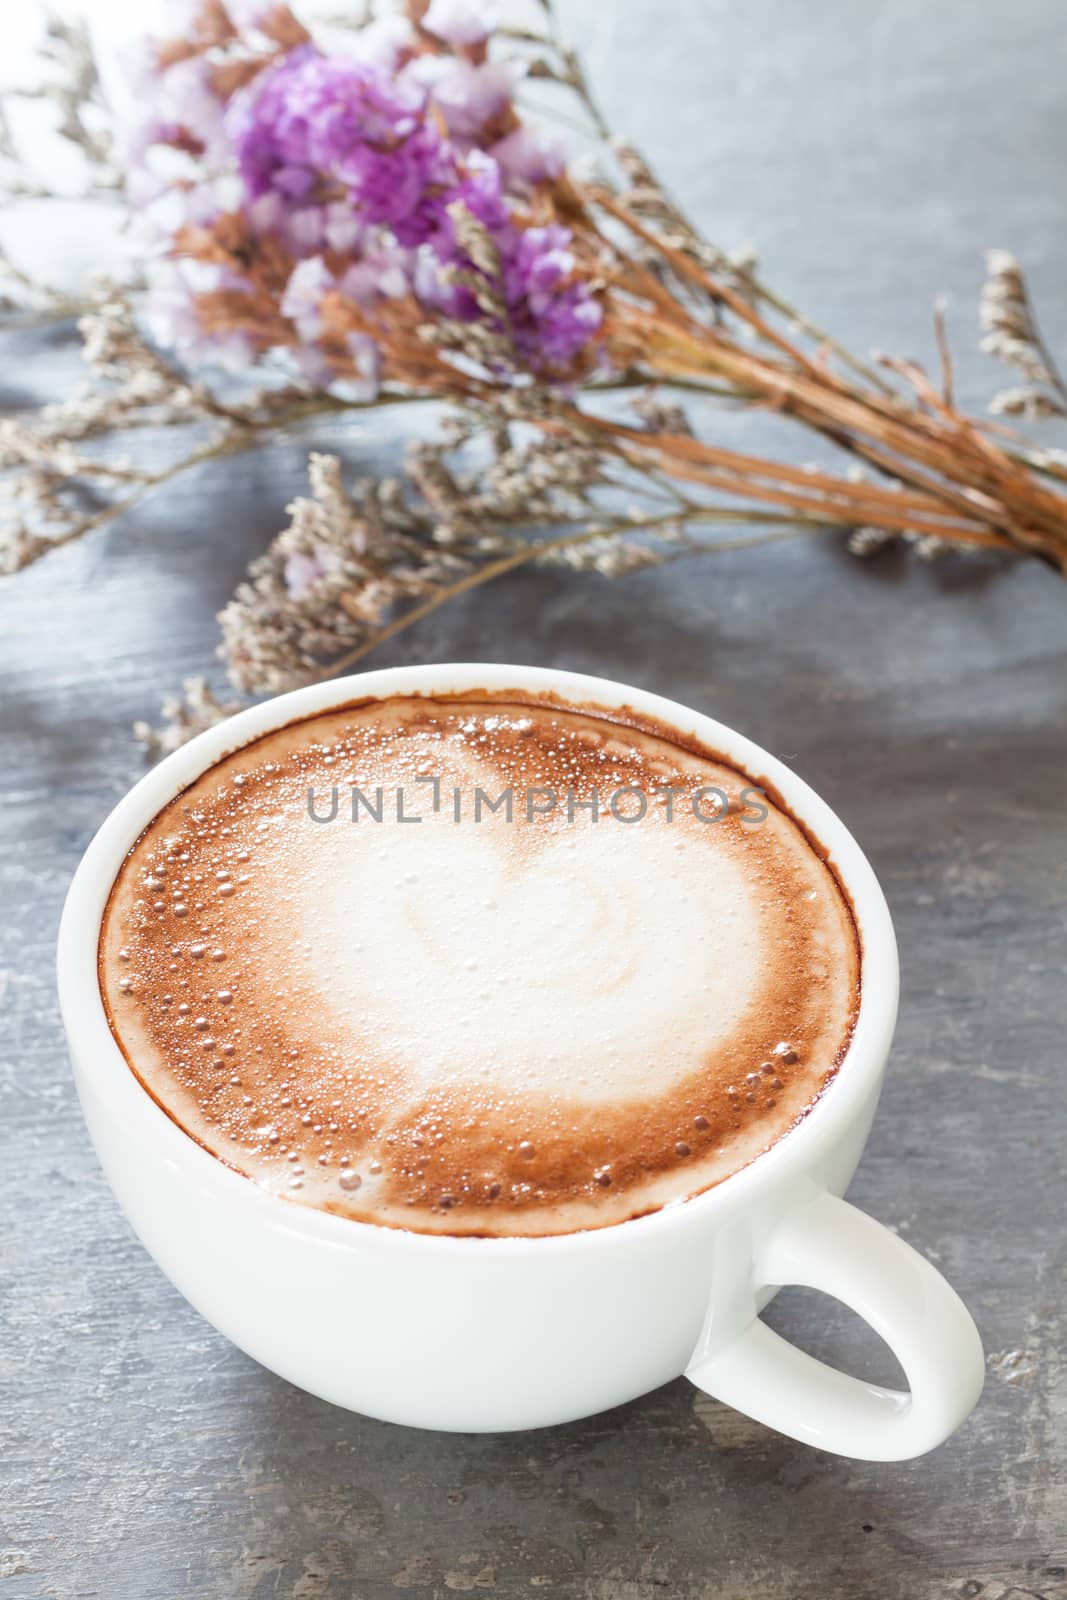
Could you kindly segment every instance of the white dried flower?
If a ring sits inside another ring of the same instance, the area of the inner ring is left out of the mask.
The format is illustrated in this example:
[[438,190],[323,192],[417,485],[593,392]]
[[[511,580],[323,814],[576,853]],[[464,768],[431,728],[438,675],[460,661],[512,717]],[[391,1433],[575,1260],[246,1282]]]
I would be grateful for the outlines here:
[[899,537],[892,531],[876,527],[864,526],[856,529],[848,536],[847,547],[850,553],[858,557],[865,558],[876,554]]
[[983,288],[980,305],[980,324],[985,336],[980,347],[986,352],[1017,368],[1032,383],[1048,387],[1052,381],[1034,319],[1023,272],[1017,259],[1008,251],[996,249],[987,252],[988,276]]
[[203,731],[218,724],[242,708],[240,703],[220,701],[202,676],[184,680],[182,695],[165,698],[161,709],[162,723],[158,729],[143,721],[134,724],[134,735],[151,758],[156,759],[172,752]]
[[989,409],[993,414],[1020,417],[1030,421],[1043,421],[1066,414],[1064,406],[1056,397],[1041,389],[1030,387],[1016,387],[998,392],[991,401]]

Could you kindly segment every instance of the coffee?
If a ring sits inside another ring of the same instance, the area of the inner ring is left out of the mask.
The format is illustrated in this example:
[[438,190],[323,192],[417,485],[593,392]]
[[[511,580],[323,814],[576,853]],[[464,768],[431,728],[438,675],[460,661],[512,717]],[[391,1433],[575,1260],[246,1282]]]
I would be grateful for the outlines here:
[[171,1118],[221,1161],[275,1193],[346,1217],[425,1232],[498,1236],[562,1233],[615,1223],[699,1193],[742,1167],[794,1127],[831,1081],[850,1040],[859,998],[859,943],[849,904],[825,855],[770,788],[675,730],[634,714],[489,691],[459,698],[411,696],[351,705],[283,727],[222,759],[157,815],[124,861],[105,911],[99,949],[100,984],[113,1032],[137,1078]]

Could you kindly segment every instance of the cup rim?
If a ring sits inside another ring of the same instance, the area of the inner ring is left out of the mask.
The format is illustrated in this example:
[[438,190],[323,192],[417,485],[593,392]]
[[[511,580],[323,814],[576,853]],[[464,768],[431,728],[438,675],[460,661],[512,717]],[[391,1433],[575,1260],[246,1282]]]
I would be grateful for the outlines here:
[[[719,1208],[743,1206],[768,1180],[796,1178],[811,1168],[864,1107],[881,1076],[896,1021],[899,978],[897,949],[890,913],[874,871],[842,820],[793,770],[737,730],[677,701],[610,679],[553,668],[461,662],[383,668],[307,686],[253,705],[198,735],[147,772],[109,813],[86,849],[66,895],[58,937],[57,972],[60,1007],[79,1082],[91,1083],[111,1114],[141,1141],[150,1140],[196,1184],[211,1186],[235,1204],[261,1208],[265,1222],[333,1243],[465,1255],[493,1252],[589,1249],[626,1239],[653,1241],[656,1233]],[[695,737],[751,776],[769,779],[796,817],[824,848],[852,903],[861,943],[860,1004],[849,1046],[831,1082],[797,1124],[743,1167],[711,1187],[631,1219],[567,1233],[492,1237],[427,1233],[340,1216],[271,1193],[209,1152],[172,1120],[136,1078],[111,1031],[98,982],[98,942],[105,905],[119,867],[143,830],[166,804],[225,755],[286,724],[358,700],[410,694],[457,694],[479,690],[554,693],[581,705],[611,709],[628,708]]]

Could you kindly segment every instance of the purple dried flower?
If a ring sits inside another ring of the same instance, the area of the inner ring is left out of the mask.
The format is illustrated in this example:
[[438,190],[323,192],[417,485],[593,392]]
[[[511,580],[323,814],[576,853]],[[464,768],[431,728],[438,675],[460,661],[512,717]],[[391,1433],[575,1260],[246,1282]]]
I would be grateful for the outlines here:
[[190,364],[237,371],[253,363],[259,353],[246,333],[235,330],[224,334],[215,329],[206,334],[197,315],[197,295],[235,286],[232,276],[223,269],[198,262],[162,259],[149,263],[147,270],[147,292],[143,310],[147,328],[152,337],[176,350]]
[[280,312],[294,323],[301,338],[306,343],[314,343],[323,331],[321,305],[324,294],[334,286],[334,278],[320,257],[312,257],[299,262],[290,276],[280,303]]
[[416,41],[414,30],[405,17],[393,15],[375,19],[362,28],[356,39],[354,52],[359,59],[374,65],[390,74],[395,74],[414,52]]
[[471,47],[483,44],[493,32],[499,20],[498,7],[490,0],[432,0],[422,20],[426,30],[454,46]]
[[[142,63],[142,103],[151,107],[131,152],[130,190],[141,240],[156,257],[174,256],[177,266],[157,275],[156,324],[161,334],[169,315],[172,341],[198,357],[197,296],[214,297],[211,339],[219,339],[220,305],[228,294],[268,293],[293,332],[285,344],[309,382],[372,394],[380,379],[383,349],[372,321],[383,302],[413,294],[426,309],[463,321],[488,321],[507,339],[520,363],[539,371],[565,370],[599,330],[603,316],[597,299],[578,273],[569,230],[559,226],[524,228],[511,200],[561,171],[560,153],[511,115],[514,90],[525,69],[517,62],[489,62],[479,52],[496,23],[496,7],[481,0],[432,0],[423,27],[468,56],[422,50],[412,24],[397,16],[362,29],[345,53],[326,54],[311,42],[298,43],[227,96],[218,85],[242,81],[250,59],[278,37],[266,24],[265,0],[242,0],[237,32],[221,41],[238,71],[226,76],[227,61],[205,49],[161,67],[159,56]],[[458,241],[455,219],[466,211],[487,231],[488,255]],[[230,359],[254,360],[265,351],[247,324],[225,352]],[[496,261],[486,293],[472,293],[470,273],[491,271],[486,261]]]
[[[359,221],[390,227],[402,245],[420,244],[439,227],[441,208],[435,190],[451,181],[454,170],[446,144],[425,114],[425,93],[412,81],[390,77],[368,62],[323,56],[310,46],[296,51],[234,101],[227,115],[227,128],[248,194],[253,200],[273,190],[287,203],[335,200],[346,193]],[[309,239],[308,248],[318,248],[319,238]]]
[[[471,151],[465,160],[463,175],[449,199],[461,201],[474,217],[492,232],[506,228],[511,223],[511,215],[503,190],[500,167],[481,151]],[[442,244],[441,251],[442,259],[450,259],[447,246]],[[454,233],[449,236],[454,240]]]
[[343,294],[366,312],[371,312],[380,300],[401,298],[409,291],[412,267],[411,252],[381,243],[375,245],[365,254],[353,262],[340,279],[338,286]]
[[443,118],[450,134],[460,140],[475,141],[487,126],[498,120],[511,105],[517,85],[525,74],[525,64],[515,61],[487,62],[477,65],[455,57],[428,55],[415,59],[402,75],[405,81],[417,86],[422,93],[429,95]]
[[368,334],[352,333],[347,336],[346,342],[355,370],[355,376],[348,379],[345,385],[349,397],[358,400],[370,400],[377,394],[381,379],[382,364],[380,348]]
[[491,147],[488,153],[500,168],[506,183],[510,188],[522,184],[531,186],[560,175],[564,166],[563,154],[557,142],[524,125],[520,126]]
[[127,55],[124,65],[134,103],[149,108],[146,114],[125,126],[123,140],[127,190],[133,207],[140,208],[161,193],[174,188],[176,179],[202,176],[204,166],[215,168],[229,164],[229,150],[224,128],[224,103],[211,89],[209,68],[200,56],[181,61],[161,71],[151,49],[147,45],[135,55]]
[[[603,313],[589,286],[576,276],[577,265],[570,231],[559,224],[527,228],[518,226],[502,191],[500,169],[494,161],[478,151],[467,157],[467,176],[455,196],[488,232],[500,260],[501,287],[508,314],[507,332],[522,363],[535,371],[566,367],[601,328]],[[417,287],[426,300],[457,319],[473,321],[485,316],[469,286],[453,282],[442,266],[471,271],[473,264],[465,257],[450,220],[448,232],[438,240],[431,264],[424,259]]]
[[505,294],[512,317],[512,333],[518,354],[533,368],[567,366],[601,327],[603,312],[586,284],[575,279],[576,261],[570,249],[571,232],[558,224],[515,231],[514,241],[502,252]]
[[293,360],[306,383],[322,390],[330,390],[335,383],[336,375],[334,365],[324,352],[316,346],[304,344],[293,347],[291,353]]
[[[326,329],[322,302],[327,294],[338,294],[368,314],[383,297],[407,293],[408,283],[403,252],[381,250],[364,260],[356,262],[339,280],[319,256],[299,261],[290,276],[279,306],[283,315],[292,321],[303,345],[311,351]],[[323,353],[315,350],[304,364],[305,374],[315,373],[315,380],[335,390],[342,383],[350,399],[371,399],[377,392],[381,377],[381,351],[371,335],[353,331],[345,339],[353,370],[340,377]]]
[[317,583],[329,574],[330,568],[321,558],[320,551],[324,547],[318,547],[313,555],[299,551],[293,551],[287,556],[284,567],[284,581],[286,589],[291,599],[298,600]]

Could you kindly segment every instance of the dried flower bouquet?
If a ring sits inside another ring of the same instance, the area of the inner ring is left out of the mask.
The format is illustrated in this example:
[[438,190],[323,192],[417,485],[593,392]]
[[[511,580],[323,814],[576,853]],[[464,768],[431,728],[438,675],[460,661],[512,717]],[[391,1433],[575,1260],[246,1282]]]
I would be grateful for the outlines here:
[[[0,563],[11,572],[130,509],[168,478],[312,420],[422,399],[448,404],[437,442],[412,445],[403,476],[346,483],[336,456],[311,456],[311,496],[289,506],[290,519],[221,614],[222,652],[235,688],[257,695],[339,672],[450,598],[524,564],[562,564],[615,576],[678,555],[806,534],[843,533],[857,554],[902,539],[923,555],[983,548],[1033,556],[1067,571],[1067,458],[1027,442],[1005,418],[1067,416],[1067,388],[1041,338],[1018,264],[994,251],[982,307],[986,349],[1016,368],[1023,382],[993,402],[1002,420],[972,418],[957,409],[943,318],[936,318],[941,370],[935,383],[916,363],[883,357],[866,364],[768,290],[749,262],[731,259],[691,226],[635,150],[610,136],[576,59],[559,37],[549,0],[537,0],[541,29],[506,28],[490,0],[410,0],[405,12],[309,30],[285,4],[199,0],[178,37],[145,44],[136,95],[146,114],[121,136],[102,113],[100,86],[83,31],[56,25],[49,40],[62,130],[92,162],[99,190],[121,194],[144,267],[135,285],[96,284],[84,308],[6,262],[5,312],[13,320],[78,313],[92,384],[79,398],[0,424],[0,451],[11,515],[0,535]],[[749,455],[700,437],[685,410],[693,395],[779,412],[845,454],[841,471]],[[579,177],[517,103],[523,82],[550,81],[574,98],[602,149],[604,171]],[[193,441],[164,467],[149,472],[116,452],[116,441],[160,424]],[[172,706],[164,742],[173,744],[226,710],[200,681]],[[29,192],[8,120],[0,114],[0,153]]]

